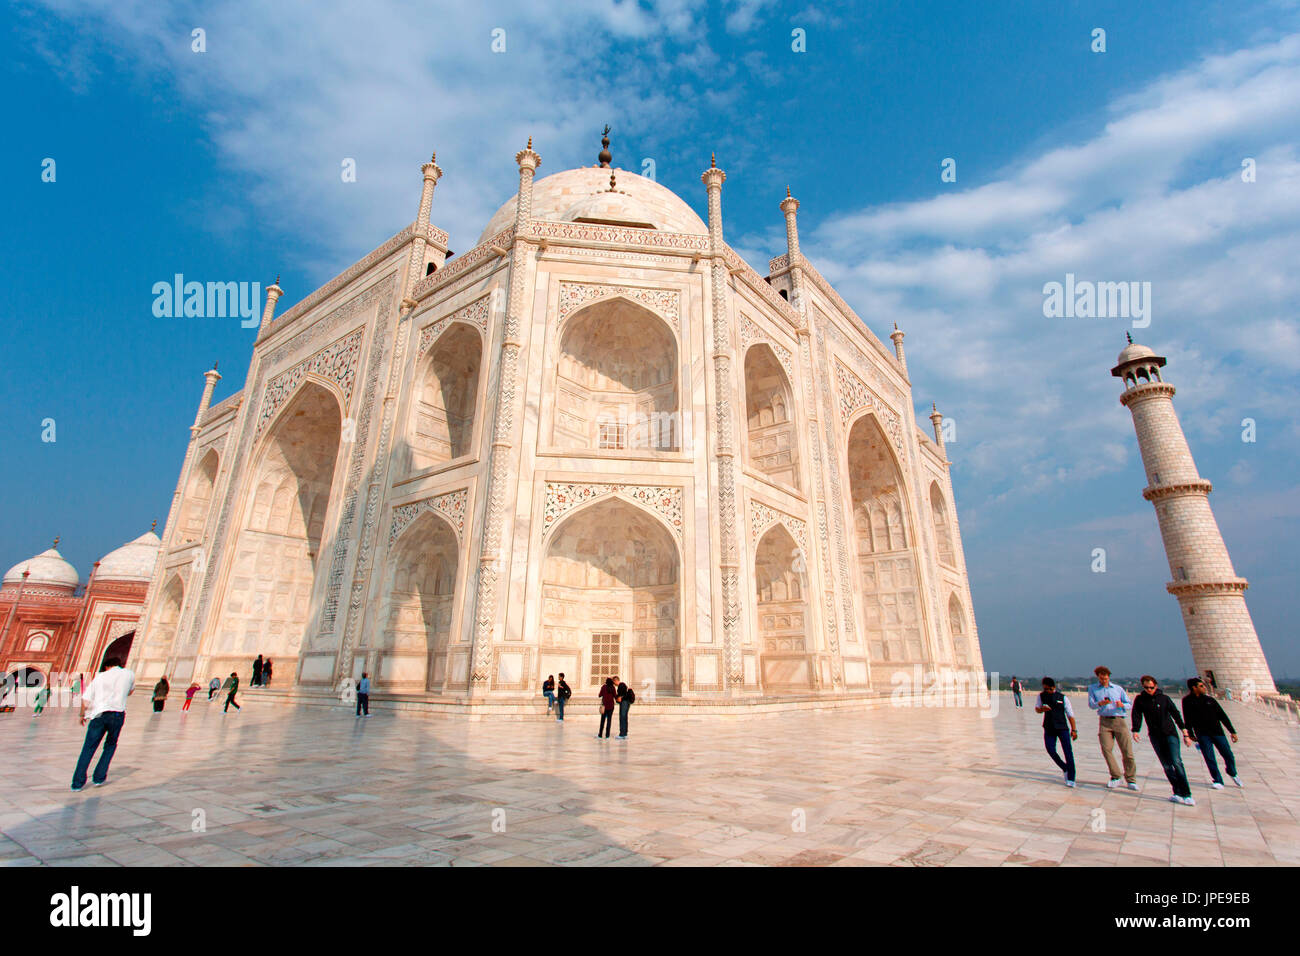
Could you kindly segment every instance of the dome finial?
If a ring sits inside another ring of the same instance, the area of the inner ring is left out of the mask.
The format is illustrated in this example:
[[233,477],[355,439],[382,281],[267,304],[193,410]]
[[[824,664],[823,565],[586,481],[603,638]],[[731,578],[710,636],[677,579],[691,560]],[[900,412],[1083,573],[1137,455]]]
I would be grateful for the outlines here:
[[60,540],[60,536],[55,536],[53,542],[52,549],[57,549]]
[[789,185],[787,185],[786,194],[787,192],[787,198],[792,198],[791,195],[791,190]]
[[602,149],[598,155],[598,160],[600,168],[610,168],[612,160],[612,155],[609,150],[610,140],[609,141],[610,126],[606,124],[603,132],[601,141]]
[[157,519],[153,519],[151,526],[151,533],[155,532],[157,524]]
[[1126,337],[1128,344],[1134,344],[1130,333],[1126,331]]
[[716,170],[716,154],[713,152],[711,152],[711,168]]
[[530,150],[532,149],[532,136],[530,135],[528,139],[526,148]]

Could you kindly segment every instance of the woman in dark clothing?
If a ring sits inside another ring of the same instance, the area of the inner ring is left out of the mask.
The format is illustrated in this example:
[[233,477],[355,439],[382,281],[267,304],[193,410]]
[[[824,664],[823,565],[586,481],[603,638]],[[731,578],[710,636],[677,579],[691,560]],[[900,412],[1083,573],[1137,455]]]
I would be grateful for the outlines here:
[[616,698],[613,678],[606,678],[605,683],[601,688],[599,694],[601,705],[601,712],[600,727],[596,736],[608,738],[612,727],[613,712]]
[[271,682],[272,672],[272,660],[268,658],[263,662],[262,673],[262,685],[265,687],[269,687]]
[[262,655],[259,654],[253,664],[252,671],[252,676],[250,686],[257,686],[261,685],[263,677],[263,668],[264,668]]
[[1149,725],[1151,743],[1174,792],[1169,801],[1189,805],[1195,805],[1181,758],[1178,730],[1189,747],[1193,744],[1173,701],[1159,690],[1157,680],[1148,674],[1139,679],[1144,692],[1136,696],[1132,710],[1132,725],[1133,739],[1137,742],[1144,717]]
[[154,687],[152,698],[154,712],[160,712],[164,710],[165,701],[170,689],[168,682],[164,674]]

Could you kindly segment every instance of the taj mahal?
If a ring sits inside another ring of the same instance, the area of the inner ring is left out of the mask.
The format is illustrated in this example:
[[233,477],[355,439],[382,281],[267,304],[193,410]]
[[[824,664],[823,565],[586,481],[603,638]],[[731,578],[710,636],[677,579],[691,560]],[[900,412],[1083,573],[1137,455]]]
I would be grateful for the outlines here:
[[672,705],[864,698],[888,690],[896,672],[977,673],[982,664],[939,412],[929,434],[917,426],[901,330],[883,344],[800,252],[796,198],[781,199],[787,249],[760,275],[723,239],[722,170],[712,163],[702,176],[707,222],[667,187],[613,165],[607,135],[596,164],[534,179],[541,160],[531,143],[517,154],[518,189],[488,221],[474,249],[455,257],[431,217],[440,166],[427,161],[416,221],[278,318],[279,283],[270,285],[244,388],[213,406],[218,369],[208,371],[129,662],[139,675],[184,681],[245,670],[257,653],[274,658],[278,682],[300,694],[326,694],[366,670],[377,693],[451,709],[506,707],[534,699],[545,676],[563,672],[578,695],[615,673]]

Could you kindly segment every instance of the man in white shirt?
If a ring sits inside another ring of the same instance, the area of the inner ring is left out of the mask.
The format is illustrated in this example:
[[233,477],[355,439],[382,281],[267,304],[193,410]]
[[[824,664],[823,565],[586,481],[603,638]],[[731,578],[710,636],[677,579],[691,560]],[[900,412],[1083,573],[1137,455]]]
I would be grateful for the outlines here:
[[80,723],[88,729],[73,777],[71,789],[78,792],[84,788],[90,762],[103,739],[104,748],[93,774],[92,782],[96,787],[104,784],[124,720],[127,699],[134,687],[135,674],[123,667],[120,659],[110,658],[105,663],[104,670],[91,681],[82,694]]

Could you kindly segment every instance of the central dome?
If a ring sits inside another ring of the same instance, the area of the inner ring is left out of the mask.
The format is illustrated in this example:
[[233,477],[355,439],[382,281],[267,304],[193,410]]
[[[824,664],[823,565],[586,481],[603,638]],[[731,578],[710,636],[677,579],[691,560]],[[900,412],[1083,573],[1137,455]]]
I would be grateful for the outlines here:
[[[707,226],[688,204],[670,190],[652,180],[621,169],[588,167],[562,171],[534,182],[532,211],[534,218],[543,220],[588,222],[640,228],[649,228],[672,233],[707,234]],[[513,196],[491,218],[477,243],[482,243],[514,222],[518,196]],[[615,191],[610,191],[611,171],[616,175]]]

